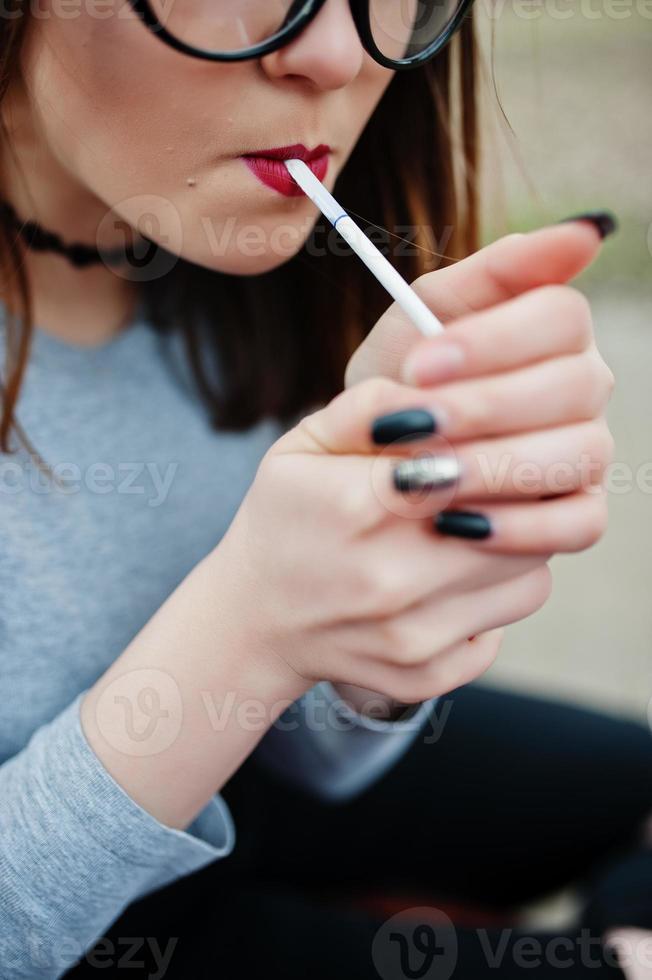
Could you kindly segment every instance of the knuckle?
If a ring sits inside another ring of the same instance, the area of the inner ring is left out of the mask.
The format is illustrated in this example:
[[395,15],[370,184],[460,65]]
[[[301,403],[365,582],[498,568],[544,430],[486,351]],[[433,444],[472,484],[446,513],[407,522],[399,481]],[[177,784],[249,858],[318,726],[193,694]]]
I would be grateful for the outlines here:
[[351,408],[358,417],[373,417],[384,414],[388,409],[400,388],[399,383],[385,377],[377,376],[362,381],[347,391],[352,400]]
[[533,572],[529,573],[528,580],[528,587],[526,591],[526,604],[532,613],[542,607],[549,598],[552,591],[552,574],[548,565],[544,564]]
[[605,467],[612,460],[615,449],[615,441],[613,435],[604,419],[601,419],[594,424],[594,428],[592,452],[595,461]]
[[473,385],[468,391],[464,399],[460,399],[456,411],[460,430],[464,433],[472,433],[483,431],[492,420],[501,416],[501,399],[500,394],[495,387],[487,383]]
[[423,637],[415,638],[413,635],[403,636],[403,643],[396,647],[396,653],[395,658],[397,662],[405,666],[419,667],[430,660],[436,653],[432,639],[425,646]]
[[392,645],[398,647],[402,646],[404,639],[401,629],[393,617],[408,600],[406,583],[391,566],[373,564],[360,570],[356,584],[358,594],[364,603],[366,615],[376,615],[375,632],[381,649],[391,649]]
[[257,486],[262,483],[265,487],[265,491],[268,495],[273,494],[275,498],[284,501],[294,498],[296,491],[296,483],[294,491],[292,487],[296,474],[293,462],[287,455],[273,453],[274,446],[262,458],[257,469],[254,482]]
[[469,680],[479,677],[491,668],[497,660],[499,650],[499,646],[493,644],[488,646],[476,657],[472,659],[471,666],[473,673]]
[[501,644],[494,642],[485,644],[481,651],[474,659],[478,672],[477,676],[487,670],[496,662]]
[[377,594],[383,611],[390,615],[396,615],[410,600],[409,588],[406,576],[401,573],[400,566],[393,566],[385,565],[378,575],[379,579],[377,589]]
[[[496,660],[498,652],[498,646],[485,644],[475,650],[471,649],[469,655],[450,669],[445,677],[445,689],[449,691],[466,684],[478,678],[488,670]],[[474,644],[468,644],[472,648]]]
[[363,349],[362,346],[356,349],[348,360],[345,370],[344,377],[344,388],[348,389],[361,382],[363,376],[360,375],[361,367],[363,360]]
[[367,481],[363,480],[346,480],[338,489],[334,501],[329,493],[329,507],[332,507],[345,529],[350,533],[361,533],[377,525],[385,513],[385,508]]
[[600,495],[600,497],[591,499],[591,506],[587,510],[587,514],[584,521],[582,547],[590,547],[596,544],[603,536],[607,528],[608,520],[608,509],[605,495]]
[[598,378],[602,386],[610,391],[615,387],[615,374],[606,362],[597,346],[593,345],[589,352]]
[[[578,454],[578,460],[580,465],[578,487],[600,483],[607,468],[613,457],[615,446],[614,439],[604,418],[600,418],[587,422],[582,439],[581,450]],[[588,463],[588,469],[584,466]]]
[[360,616],[371,616],[376,614],[378,603],[377,578],[374,569],[365,564],[358,563],[349,571],[346,584],[350,595],[355,597],[355,604]]
[[435,298],[437,289],[438,275],[438,270],[432,270],[429,272],[421,273],[412,281],[411,285],[422,299],[426,302],[428,302]]
[[542,547],[547,547],[553,552],[558,549],[561,534],[561,530],[559,518],[544,510],[537,518],[537,535]]
[[431,697],[449,693],[477,676],[476,672],[470,670],[470,663],[467,659],[466,664],[454,663],[439,663],[435,660],[432,664],[426,684]]
[[600,358],[601,370],[602,374],[601,381],[602,386],[606,394],[606,401],[610,398],[615,388],[616,383],[615,374],[602,358]]
[[615,384],[615,378],[613,373],[604,361],[597,351],[589,353],[587,366],[590,386],[591,390],[594,395],[594,401],[599,407],[606,403],[614,388]]
[[490,667],[497,659],[502,646],[505,634],[505,629],[501,628],[492,631],[481,638],[486,644],[486,656]]
[[418,289],[419,292],[421,292],[426,284],[429,282],[433,275],[433,272],[425,272],[427,273],[422,273],[412,280],[411,284],[413,288]]
[[450,692],[460,685],[458,680],[461,675],[460,666],[453,666],[447,657],[433,657],[425,668],[425,676],[422,686],[427,692],[427,697],[435,697]]
[[409,662],[408,658],[406,640],[403,630],[394,617],[389,616],[378,619],[374,626],[374,635],[376,649],[380,655],[396,663],[404,665]]
[[376,634],[381,654],[395,664],[404,667],[418,667],[432,658],[436,652],[435,648],[437,644],[433,639],[433,631],[426,629],[422,622],[416,627],[407,616],[389,614],[376,622]]
[[586,347],[593,338],[593,329],[592,314],[589,301],[580,291],[570,286],[558,285],[551,285],[542,288],[541,292],[543,293],[551,315],[566,320],[572,335],[577,344]]
[[480,640],[480,646],[473,649],[473,644],[465,640],[462,646],[454,648],[447,654],[432,657],[424,668],[425,676],[422,685],[427,691],[429,697],[446,694],[474,680],[487,670],[496,657],[488,655],[494,651],[488,651]]
[[587,338],[592,336],[592,313],[590,304],[586,296],[576,288],[566,285],[552,287],[558,312],[562,315],[567,317],[581,329],[585,332]]
[[504,612],[507,618],[503,622],[516,622],[528,617],[541,608],[550,596],[552,588],[552,577],[548,565],[543,565],[534,571],[522,576],[518,582],[515,580],[508,585],[508,590],[503,593],[505,604]]
[[592,546],[600,540],[606,529],[608,515],[606,497],[602,492],[600,495],[586,494],[579,514],[574,504],[572,510],[556,516],[542,517],[540,533],[543,541],[549,544],[553,551],[545,557],[548,562],[555,551],[576,552],[581,551]]

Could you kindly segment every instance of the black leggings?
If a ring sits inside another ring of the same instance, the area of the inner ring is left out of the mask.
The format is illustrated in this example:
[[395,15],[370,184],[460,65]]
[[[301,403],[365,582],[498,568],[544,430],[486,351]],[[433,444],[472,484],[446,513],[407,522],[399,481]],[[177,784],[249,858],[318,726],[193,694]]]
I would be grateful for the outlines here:
[[[652,810],[652,738],[646,728],[577,708],[472,686],[448,696],[453,705],[438,742],[427,726],[401,761],[370,789],[347,803],[325,803],[277,781],[250,758],[223,790],[238,829],[234,854],[131,905],[109,931],[98,962],[108,965],[107,949],[129,961],[130,976],[230,980],[368,980],[521,978],[623,977],[611,954],[598,940],[608,926],[637,925],[652,929],[652,853],[640,845],[641,826]],[[579,884],[585,899],[582,917],[573,928],[548,933],[511,928],[513,910],[570,883]],[[166,971],[157,973],[150,946],[153,936],[162,950],[173,948]],[[67,977],[106,977],[86,958]],[[401,908],[413,910],[397,920],[393,915]],[[380,901],[395,896],[392,910]],[[447,911],[455,925],[436,911]],[[453,915],[452,903],[464,906]],[[137,950],[135,937],[146,938]]]

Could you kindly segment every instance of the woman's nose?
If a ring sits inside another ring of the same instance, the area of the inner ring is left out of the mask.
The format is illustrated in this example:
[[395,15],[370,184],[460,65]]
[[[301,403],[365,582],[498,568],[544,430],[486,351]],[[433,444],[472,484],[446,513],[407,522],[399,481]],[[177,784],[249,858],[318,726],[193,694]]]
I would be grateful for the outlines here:
[[320,11],[302,32],[284,47],[261,58],[262,69],[273,79],[294,78],[303,78],[311,82],[315,87],[325,89],[338,89],[352,81],[360,72],[365,55],[351,12],[348,0],[326,0]]

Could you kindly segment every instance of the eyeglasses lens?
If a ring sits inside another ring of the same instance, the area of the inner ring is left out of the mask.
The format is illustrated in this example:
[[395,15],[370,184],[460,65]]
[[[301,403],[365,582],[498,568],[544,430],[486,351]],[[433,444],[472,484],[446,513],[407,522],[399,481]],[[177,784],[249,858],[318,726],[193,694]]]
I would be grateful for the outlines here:
[[[149,0],[155,15],[168,32],[184,43],[208,52],[229,54],[245,50],[266,41],[296,21],[305,7],[305,0]],[[416,56],[432,45],[444,32],[458,9],[459,0],[369,0],[369,18],[373,41],[384,56],[396,60]]]

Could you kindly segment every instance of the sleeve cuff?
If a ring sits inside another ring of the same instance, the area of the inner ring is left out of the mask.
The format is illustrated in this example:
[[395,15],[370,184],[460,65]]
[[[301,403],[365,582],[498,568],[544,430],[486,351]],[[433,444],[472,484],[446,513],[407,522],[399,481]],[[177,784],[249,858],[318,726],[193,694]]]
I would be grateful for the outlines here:
[[[11,938],[6,950],[26,969],[16,977],[56,977],[97,940],[131,902],[232,852],[236,838],[231,814],[224,799],[216,794],[185,831],[168,827],[135,802],[110,775],[91,748],[82,729],[79,713],[82,691],[59,715],[36,731],[26,746],[0,767],[0,876],[3,898],[0,908],[0,933]],[[35,936],[38,941],[39,970],[31,962],[27,945]],[[64,951],[59,943],[62,934],[71,940]]]
[[409,706],[405,716],[397,720],[382,719],[360,714],[347,703],[329,682],[321,681],[308,690],[268,731],[256,751],[257,757],[267,768],[286,780],[326,800],[337,801],[348,799],[362,792],[391,769],[418,736],[436,699]]
[[[196,870],[211,861],[229,855],[235,845],[235,827],[225,799],[216,794],[185,831],[164,825],[132,799],[113,778],[91,748],[81,727],[80,706],[84,691],[47,728],[53,729],[47,738],[63,739],[63,744],[53,760],[53,774],[56,781],[66,779],[69,785],[66,802],[76,819],[87,828],[94,838],[121,859],[131,864],[169,864],[181,874]],[[59,764],[63,771],[57,772]]]
[[349,704],[338,692],[334,685],[328,681],[321,681],[320,686],[331,709],[341,717],[349,720],[357,726],[366,730],[387,733],[419,730],[437,699],[432,699],[405,706],[405,710],[399,717],[389,719],[360,713]]

